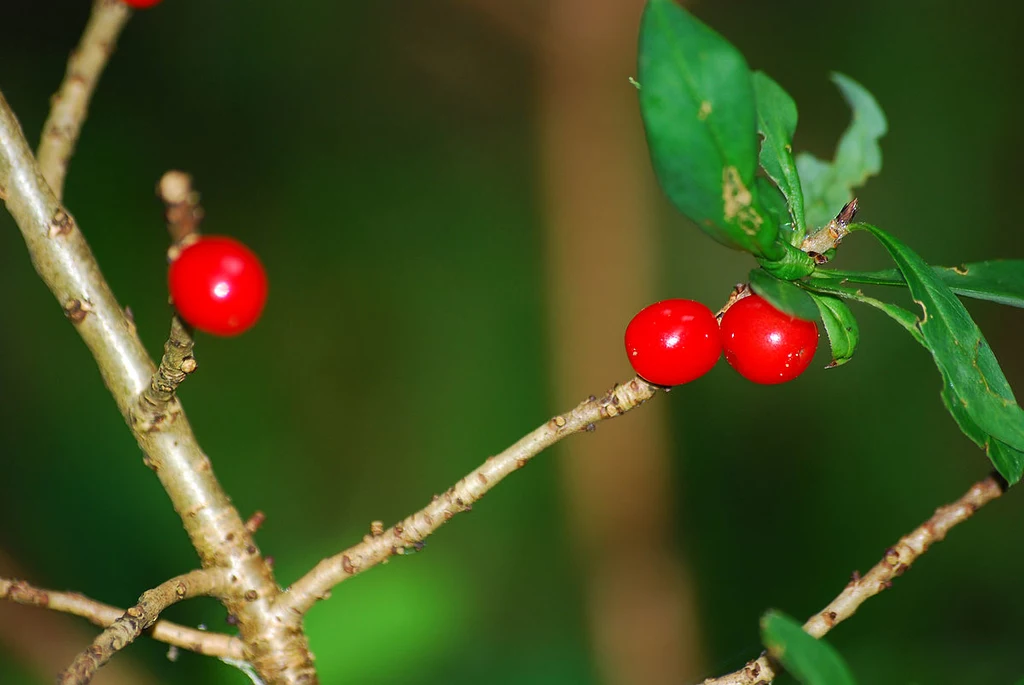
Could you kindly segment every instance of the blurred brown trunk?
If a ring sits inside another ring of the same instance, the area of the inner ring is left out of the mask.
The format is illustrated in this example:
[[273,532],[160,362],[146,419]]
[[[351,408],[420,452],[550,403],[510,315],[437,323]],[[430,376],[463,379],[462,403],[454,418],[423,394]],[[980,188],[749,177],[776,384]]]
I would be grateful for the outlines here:
[[[621,344],[624,327],[632,313],[656,298],[655,225],[651,202],[653,191],[634,90],[627,80],[634,72],[637,25],[643,0],[553,0],[549,5],[545,38],[540,43],[540,126],[547,229],[546,240],[554,397],[557,407],[577,401],[581,392],[601,390],[631,373]],[[627,420],[599,428],[600,436],[570,443],[562,462],[569,524],[584,582],[592,643],[603,682],[613,685],[680,685],[700,673],[700,639],[689,575],[675,545],[681,536],[673,527],[672,475],[667,446],[666,396]]]

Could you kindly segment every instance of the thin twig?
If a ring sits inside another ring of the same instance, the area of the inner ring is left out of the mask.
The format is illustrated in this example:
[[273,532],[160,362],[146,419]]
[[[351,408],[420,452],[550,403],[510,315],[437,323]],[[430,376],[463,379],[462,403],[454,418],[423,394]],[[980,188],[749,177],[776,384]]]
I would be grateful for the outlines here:
[[153,375],[149,387],[140,395],[138,411],[136,415],[141,430],[148,432],[163,421],[173,420],[181,410],[180,405],[175,399],[175,391],[188,375],[196,370],[197,363],[193,355],[194,340],[189,330],[181,321],[177,315],[172,318],[169,337],[164,346],[164,354],[156,371]]
[[[933,516],[886,551],[882,560],[863,576],[856,573],[844,590],[821,611],[810,618],[803,627],[806,632],[817,638],[823,637],[837,624],[851,616],[863,602],[891,586],[893,579],[906,571],[931,545],[944,539],[951,528],[967,520],[981,507],[1002,495],[1005,489],[1001,480],[996,476],[991,476],[971,486],[968,492],[954,503],[938,508]],[[778,674],[778,666],[764,655],[737,671],[724,676],[705,680],[702,685],[768,685]]]
[[81,232],[45,182],[13,112],[0,93],[0,194],[23,236],[36,269],[95,358],[101,375],[145,456],[145,462],[153,469],[170,499],[204,567],[226,568],[237,581],[220,600],[231,615],[236,616],[248,659],[267,683],[312,685],[317,680],[306,635],[294,626],[283,626],[272,609],[275,598],[282,592],[271,570],[213,472],[211,463],[200,447],[184,412],[177,412],[172,419],[155,425],[138,412],[139,396],[149,387],[156,368],[128,317],[115,298]]
[[204,216],[204,212],[199,202],[199,193],[194,190],[191,177],[182,171],[170,170],[162,176],[157,186],[157,194],[165,204],[165,216],[172,243],[172,251],[177,249],[191,237],[198,236],[200,224]]
[[95,0],[92,13],[79,44],[69,59],[64,80],[52,100],[52,108],[44,126],[38,154],[39,165],[45,179],[58,198],[62,197],[64,183],[71,156],[87,114],[88,105],[100,76],[114,50],[119,35],[131,14],[129,6],[120,0]]
[[[105,628],[111,625],[125,614],[124,610],[86,597],[77,593],[55,591],[37,588],[24,581],[0,578],[0,599],[28,606],[43,608],[84,618],[96,625]],[[149,636],[161,642],[204,655],[240,660],[244,658],[244,648],[241,640],[229,635],[199,630],[158,619],[149,630]]]
[[163,610],[175,603],[190,598],[223,594],[229,584],[227,574],[221,569],[200,569],[173,578],[142,594],[137,604],[126,610],[124,614],[102,632],[87,649],[77,655],[71,665],[57,677],[57,685],[85,685],[91,681],[98,669],[108,662],[116,653],[129,645],[145,630],[154,624]]
[[245,525],[246,528],[249,533],[254,535],[262,526],[266,519],[266,515],[263,511],[257,510],[246,520]]
[[321,562],[293,585],[277,602],[285,618],[301,617],[318,601],[327,597],[331,588],[395,555],[420,548],[424,539],[457,514],[471,509],[473,504],[505,477],[526,465],[531,458],[568,435],[594,429],[596,423],[622,415],[654,396],[658,390],[638,377],[613,388],[601,398],[591,397],[572,410],[554,417],[501,453],[492,457],[422,509],[385,531],[380,524],[372,526],[370,534],[360,543]]

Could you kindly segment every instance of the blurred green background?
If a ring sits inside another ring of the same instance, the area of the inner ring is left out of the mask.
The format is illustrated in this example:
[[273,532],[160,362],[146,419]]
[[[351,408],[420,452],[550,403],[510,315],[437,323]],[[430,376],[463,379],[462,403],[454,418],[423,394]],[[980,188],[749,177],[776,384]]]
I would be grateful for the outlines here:
[[[540,103],[548,53],[537,48],[547,16],[562,1],[262,2],[168,0],[132,19],[99,89],[69,174],[66,197],[121,302],[132,307],[142,339],[157,357],[169,324],[165,280],[166,235],[153,185],[169,167],[192,172],[207,212],[206,232],[237,235],[262,255],[272,279],[271,299],[261,324],[240,339],[198,339],[199,370],[180,393],[197,433],[243,516],[259,508],[269,516],[257,539],[287,584],[324,556],[358,541],[372,520],[397,521],[556,411],[549,338],[560,306],[548,297]],[[938,400],[939,378],[926,354],[888,320],[864,310],[861,349],[851,364],[828,373],[817,366],[787,387],[753,387],[721,363],[710,375],[657,401],[671,414],[672,536],[662,542],[690,568],[703,659],[688,676],[693,682],[737,668],[760,651],[757,618],[769,606],[803,617],[825,605],[856,569],[866,571],[894,541],[988,472],[985,459],[957,430]],[[1021,5],[868,0],[857,4],[725,0],[691,7],[791,92],[801,111],[797,146],[827,157],[849,116],[827,76],[835,68],[870,88],[889,116],[884,172],[860,193],[862,217],[891,231],[935,264],[1024,255],[1019,209],[1024,143],[1019,85]],[[574,557],[555,449],[429,540],[425,551],[347,582],[309,615],[308,627],[323,683],[607,683],[588,633],[582,585],[587,569]],[[127,606],[145,589],[194,566],[196,555],[96,374],[93,361],[30,266],[20,235],[6,213],[0,219],[0,551],[33,583]],[[1010,683],[1021,677],[1024,557],[1019,537],[1024,506],[1016,492],[981,512],[830,637],[863,683]],[[86,0],[5,4],[0,25],[0,86],[33,141],[89,11]],[[649,297],[690,296],[717,307],[752,264],[688,226],[657,196],[657,288]],[[156,683],[246,683],[239,670],[186,652],[170,664],[164,646],[143,639],[124,655]],[[969,305],[1019,392],[1024,392],[1024,313],[973,302]],[[14,639],[0,640],[0,683],[48,683],[61,662],[42,669]],[[218,604],[197,600],[167,612],[176,621],[230,631]],[[839,268],[886,267],[882,251],[857,234],[840,251]],[[581,399],[629,376],[626,358],[609,355],[606,385],[569,389]],[[602,76],[628,93],[632,58]],[[56,637],[24,625],[0,633],[45,641]],[[605,315],[623,326],[644,300]],[[577,13],[583,33],[606,3]],[[635,35],[639,9],[617,31]],[[594,193],[596,209],[615,198]]]

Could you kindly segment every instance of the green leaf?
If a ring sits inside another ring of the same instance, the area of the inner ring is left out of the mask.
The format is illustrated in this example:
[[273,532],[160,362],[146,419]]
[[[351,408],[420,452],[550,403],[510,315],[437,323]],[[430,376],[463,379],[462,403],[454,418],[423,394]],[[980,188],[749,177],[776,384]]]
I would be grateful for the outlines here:
[[777,187],[766,177],[758,175],[755,179],[755,188],[762,207],[774,224],[780,227],[780,232],[784,230],[791,233],[791,220],[786,199]]
[[[957,411],[951,410],[965,434],[977,443],[985,446],[996,469],[1011,484],[1016,483],[1024,473],[1024,411],[1018,406],[1012,391],[989,345],[961,302],[952,291],[916,253],[883,231],[869,224],[854,224],[850,230],[869,230],[882,244],[896,263],[908,285],[911,294],[922,310],[918,326],[944,380],[944,400],[948,406],[958,403]],[[993,449],[990,441],[978,439],[982,432],[1010,449]],[[964,430],[964,417],[969,418],[977,430]]]
[[806,277],[815,271],[817,266],[815,260],[805,252],[786,242],[781,243],[784,250],[781,259],[772,260],[757,258],[761,267],[777,278],[791,281]]
[[970,416],[963,401],[956,393],[948,379],[943,377],[944,385],[941,395],[944,404],[963,433],[985,451],[993,463],[1019,463],[1024,462],[1024,454],[985,432]]
[[806,320],[813,321],[818,318],[818,309],[808,292],[788,281],[776,278],[763,269],[753,269],[749,275],[750,285],[753,291],[762,297],[778,310],[795,317]]
[[[983,262],[970,263],[955,267],[931,267],[937,276],[958,295],[1024,308],[1024,260],[995,260]],[[818,270],[813,277],[854,283],[896,286],[906,286],[906,281],[898,269],[869,272]]]
[[807,228],[821,227],[828,223],[844,205],[853,198],[853,189],[862,186],[869,177],[878,173],[882,166],[882,155],[878,141],[887,131],[887,123],[883,112],[871,94],[857,82],[839,73],[832,73],[832,79],[852,109],[852,121],[840,139],[833,162],[822,161],[807,153],[801,153],[795,158],[804,193]]
[[812,292],[832,295],[846,299],[857,301],[882,311],[905,329],[918,343],[927,348],[924,338],[918,327],[918,319],[913,313],[901,307],[867,296],[859,289],[843,285],[843,281],[817,277],[820,272],[816,271],[811,277],[800,284],[804,288]]
[[846,363],[851,359],[859,340],[859,326],[848,306],[839,298],[832,296],[811,293],[812,298],[817,306],[830,343],[833,359],[828,368],[839,366]]
[[783,613],[774,610],[766,613],[761,620],[762,640],[771,657],[780,663],[795,678],[804,685],[855,685],[855,681],[849,669],[840,655],[831,645],[806,633],[798,622]]
[[792,142],[798,121],[797,109],[793,100],[783,88],[763,72],[757,71],[753,75],[758,131],[763,137],[759,157],[760,165],[786,198],[793,228],[793,245],[799,245],[805,234],[804,203],[803,192],[793,153]]
[[638,67],[640,84],[639,101],[654,169],[663,189],[674,205],[720,243],[768,257],[781,251],[774,245],[779,227],[761,208],[754,183],[758,157],[754,97],[751,75],[743,56],[724,38],[686,12],[672,0],[649,0],[641,20]]

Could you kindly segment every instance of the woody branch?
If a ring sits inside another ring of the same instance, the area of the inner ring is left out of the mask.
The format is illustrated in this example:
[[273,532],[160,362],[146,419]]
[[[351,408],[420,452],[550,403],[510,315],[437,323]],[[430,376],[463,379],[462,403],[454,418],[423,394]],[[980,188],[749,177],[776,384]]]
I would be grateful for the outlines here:
[[[990,476],[973,485],[967,493],[953,503],[939,508],[934,515],[886,551],[883,559],[864,575],[855,574],[844,590],[823,609],[808,620],[803,627],[804,631],[816,638],[821,638],[836,625],[852,616],[862,603],[891,586],[894,579],[902,574],[935,543],[941,541],[953,527],[967,520],[980,508],[1003,494],[1006,485],[996,476]],[[761,656],[734,673],[705,680],[702,685],[757,685],[770,683],[782,669],[766,656]]]

